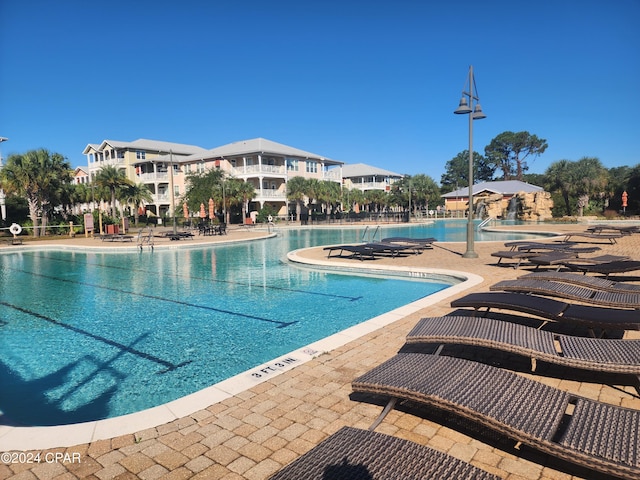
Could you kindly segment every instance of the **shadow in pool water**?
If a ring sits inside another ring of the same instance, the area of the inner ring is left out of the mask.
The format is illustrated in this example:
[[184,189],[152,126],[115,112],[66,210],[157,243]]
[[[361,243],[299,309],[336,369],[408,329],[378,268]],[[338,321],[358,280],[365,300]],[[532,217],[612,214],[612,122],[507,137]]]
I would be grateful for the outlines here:
[[[0,383],[3,387],[0,391],[0,424],[12,426],[44,426],[68,424],[106,418],[109,414],[108,403],[116,392],[118,383],[125,375],[108,365],[114,359],[102,363],[92,356],[85,356],[45,376],[31,380],[25,380],[7,364],[0,362]],[[78,392],[89,384],[99,373],[101,377],[109,377],[113,381],[87,402],[72,406]],[[87,371],[87,364],[94,366],[89,373],[78,379],[77,371]]]

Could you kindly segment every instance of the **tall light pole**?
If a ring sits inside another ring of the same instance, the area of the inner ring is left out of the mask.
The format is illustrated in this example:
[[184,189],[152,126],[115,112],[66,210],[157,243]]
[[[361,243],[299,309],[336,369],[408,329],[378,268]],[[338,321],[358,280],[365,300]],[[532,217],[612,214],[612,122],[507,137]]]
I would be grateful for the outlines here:
[[[482,111],[473,74],[473,66],[469,66],[468,78],[464,88],[468,88],[467,92],[463,89],[462,96],[458,108],[453,112],[456,114],[467,114],[469,117],[469,170],[468,174],[469,186],[469,207],[467,223],[467,238],[466,251],[463,255],[463,258],[477,258],[478,254],[474,250],[474,235],[473,212],[473,120],[486,118],[486,116]],[[467,104],[467,96],[469,100]]]

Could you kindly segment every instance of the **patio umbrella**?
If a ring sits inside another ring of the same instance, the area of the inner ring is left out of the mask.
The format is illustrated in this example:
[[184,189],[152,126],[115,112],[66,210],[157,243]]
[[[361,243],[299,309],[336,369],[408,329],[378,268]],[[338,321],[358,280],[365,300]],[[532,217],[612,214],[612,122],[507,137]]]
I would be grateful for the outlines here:
[[199,215],[201,219],[207,218],[206,217],[205,208],[204,203],[201,203]]
[[187,219],[189,218],[189,212],[188,207],[186,203],[187,202],[183,203],[183,210],[184,218]]
[[214,202],[212,198],[210,198],[208,203],[209,213],[209,217],[212,221],[214,218]]

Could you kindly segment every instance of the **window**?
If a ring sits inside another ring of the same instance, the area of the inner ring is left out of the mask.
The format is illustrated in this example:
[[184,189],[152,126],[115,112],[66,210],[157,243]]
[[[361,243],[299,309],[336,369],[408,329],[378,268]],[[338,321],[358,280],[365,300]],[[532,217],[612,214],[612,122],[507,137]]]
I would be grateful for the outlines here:
[[125,152],[122,150],[118,150],[117,153],[117,158],[122,159],[126,158],[125,157]]
[[299,171],[299,164],[297,159],[292,158],[288,158],[286,159],[287,169],[288,171],[292,171],[296,172]]
[[141,159],[145,159],[146,157],[146,153],[143,151],[136,151],[136,159],[140,160]]
[[174,185],[174,196],[179,196],[180,194],[179,186],[178,185]]
[[318,163],[314,161],[307,161],[306,164],[306,172],[309,173],[317,173],[318,171]]

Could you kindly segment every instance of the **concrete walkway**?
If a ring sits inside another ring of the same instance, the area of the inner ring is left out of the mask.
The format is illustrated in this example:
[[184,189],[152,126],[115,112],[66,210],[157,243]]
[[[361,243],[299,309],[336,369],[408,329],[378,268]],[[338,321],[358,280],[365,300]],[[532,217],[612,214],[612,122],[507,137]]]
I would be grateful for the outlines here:
[[[351,380],[396,354],[403,344],[405,335],[421,317],[442,315],[451,311],[449,297],[417,312],[411,313],[380,329],[376,330],[250,388],[179,419],[134,433],[65,448],[24,452],[32,456],[40,454],[40,463],[0,463],[0,478],[31,479],[186,479],[263,480],[345,425],[367,428],[381,411],[381,406],[351,400]],[[516,450],[512,442],[436,412],[408,412],[393,410],[377,430],[436,448],[509,480],[603,479],[601,475],[560,462],[525,447]],[[434,249],[415,256],[362,262],[338,258],[328,260],[320,247],[297,253],[309,262],[325,262],[360,267],[387,265],[451,270],[474,273],[484,279],[468,291],[484,291],[495,282],[525,274],[528,267],[514,268],[498,266],[490,253],[503,248],[502,242],[476,243],[477,259],[460,258],[466,245],[458,243],[437,243]],[[640,399],[632,385],[616,384],[614,378],[580,373],[570,380],[563,379],[567,372],[539,364],[538,374],[522,373],[559,388],[602,401],[640,409]],[[600,244],[603,253],[628,255],[637,260],[640,249],[640,234],[622,237],[615,245]],[[526,372],[530,360],[489,353],[494,363]],[[259,238],[265,232],[233,232],[222,240]],[[559,232],[585,230],[584,225],[560,226],[550,227]],[[64,244],[102,243],[94,238],[59,241]],[[627,336],[639,339],[638,332],[627,332]],[[217,237],[209,237],[206,241],[216,241]]]

